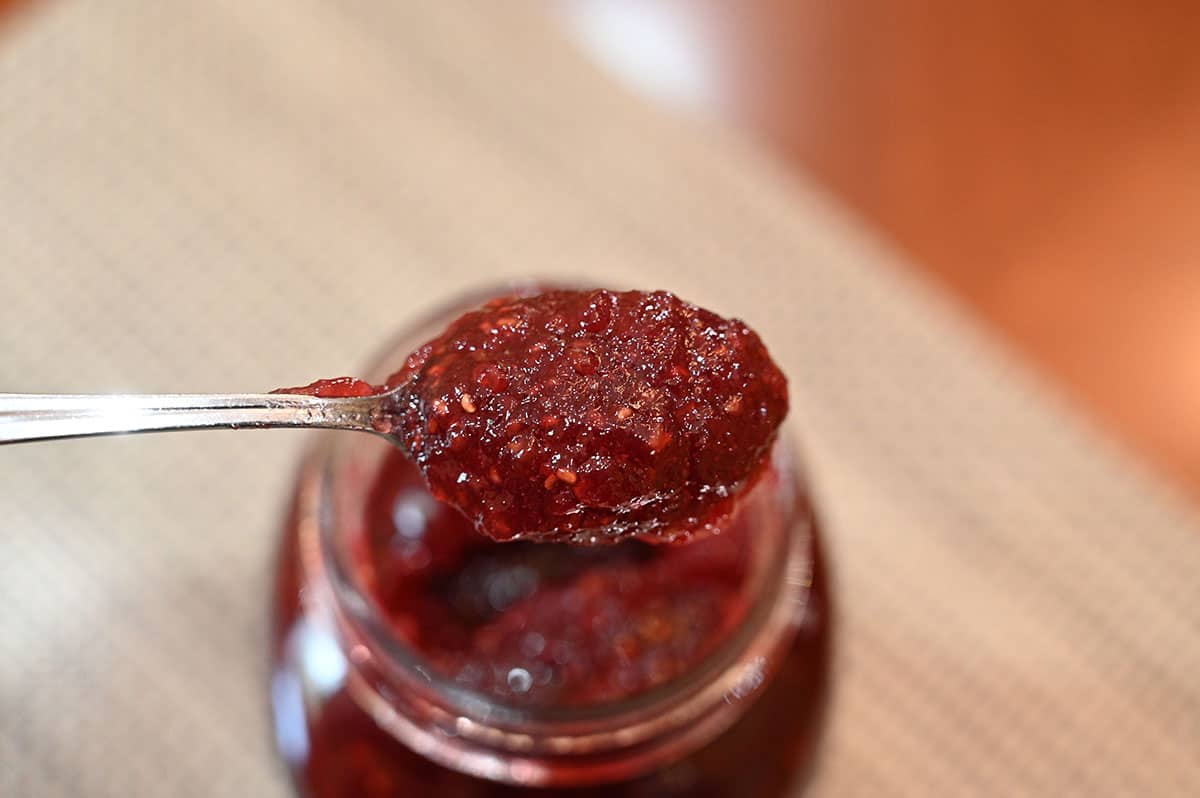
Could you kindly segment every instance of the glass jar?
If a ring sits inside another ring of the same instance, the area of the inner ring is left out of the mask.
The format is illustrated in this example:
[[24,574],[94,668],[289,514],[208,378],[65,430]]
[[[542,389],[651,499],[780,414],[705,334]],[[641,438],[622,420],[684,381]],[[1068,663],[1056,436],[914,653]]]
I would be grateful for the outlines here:
[[[274,594],[271,697],[278,746],[300,794],[316,798],[424,795],[496,797],[528,794],[596,796],[790,796],[811,766],[825,699],[829,641],[829,612],[813,517],[789,445],[781,438],[763,475],[745,491],[722,534],[680,547],[629,542],[610,547],[576,548],[561,544],[493,543],[469,530],[466,520],[431,497],[414,469],[387,442],[369,437],[325,432],[304,460],[280,549]],[[395,370],[406,355],[478,301],[468,300],[412,327],[376,362],[375,382]]]

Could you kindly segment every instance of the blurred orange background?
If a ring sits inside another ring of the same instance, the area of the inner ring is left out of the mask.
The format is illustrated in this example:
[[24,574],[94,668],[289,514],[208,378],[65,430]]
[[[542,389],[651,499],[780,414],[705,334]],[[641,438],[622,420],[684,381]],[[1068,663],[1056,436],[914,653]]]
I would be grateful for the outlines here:
[[1200,271],[1194,263],[1200,237],[1193,215],[1200,199],[1200,10],[1190,3],[1042,3],[1029,0],[1001,3],[792,0],[558,0],[557,11],[601,59],[621,72],[661,70],[662,76],[631,75],[661,97],[742,127],[779,157],[782,167],[810,174],[911,255],[910,262],[958,298],[1110,431],[1150,459],[1200,499]]

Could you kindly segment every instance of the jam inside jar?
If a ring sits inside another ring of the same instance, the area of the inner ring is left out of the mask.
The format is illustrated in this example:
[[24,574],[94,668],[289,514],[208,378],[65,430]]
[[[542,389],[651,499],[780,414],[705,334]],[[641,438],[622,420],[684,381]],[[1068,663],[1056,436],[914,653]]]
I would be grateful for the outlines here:
[[[830,616],[814,521],[789,445],[779,439],[761,476],[741,494],[721,533],[684,545],[653,545],[636,540],[584,548],[560,543],[494,542],[478,534],[458,512],[435,501],[403,454],[380,439],[335,433],[324,435],[303,464],[281,546],[274,590],[271,697],[278,746],[299,794],[316,798],[427,795],[497,797],[529,794],[593,796],[790,796],[810,771],[825,700]],[[403,334],[370,376],[382,376],[463,308],[452,308]]]

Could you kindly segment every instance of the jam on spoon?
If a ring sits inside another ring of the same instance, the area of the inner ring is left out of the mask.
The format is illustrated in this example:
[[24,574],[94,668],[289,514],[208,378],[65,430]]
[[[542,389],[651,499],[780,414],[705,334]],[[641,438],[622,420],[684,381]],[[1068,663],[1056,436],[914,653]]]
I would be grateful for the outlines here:
[[741,321],[726,319],[665,292],[559,290],[497,298],[455,320],[444,332],[412,353],[403,368],[378,387],[346,377],[286,390],[322,396],[364,396],[372,391],[397,390],[390,432],[402,439],[435,497],[456,507],[483,533],[496,540],[520,539],[595,544],[635,537],[654,542],[679,542],[718,527],[731,508],[733,496],[756,478],[788,406],[786,380],[757,335]]

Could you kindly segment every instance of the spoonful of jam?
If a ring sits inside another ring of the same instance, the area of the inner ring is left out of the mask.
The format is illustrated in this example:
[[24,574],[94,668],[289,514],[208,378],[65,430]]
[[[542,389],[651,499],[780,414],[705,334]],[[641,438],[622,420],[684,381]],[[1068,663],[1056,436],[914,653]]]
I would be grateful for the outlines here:
[[0,442],[187,428],[306,426],[364,430],[384,435],[403,448],[423,473],[435,497],[463,511],[479,531],[497,540],[523,539],[598,544],[634,536],[653,541],[682,541],[715,527],[731,507],[734,496],[758,476],[788,405],[786,380],[757,335],[741,321],[726,319],[665,292],[559,290],[498,298],[456,319],[443,333],[414,351],[401,369],[379,386],[346,377],[258,395],[64,396],[0,394]]

